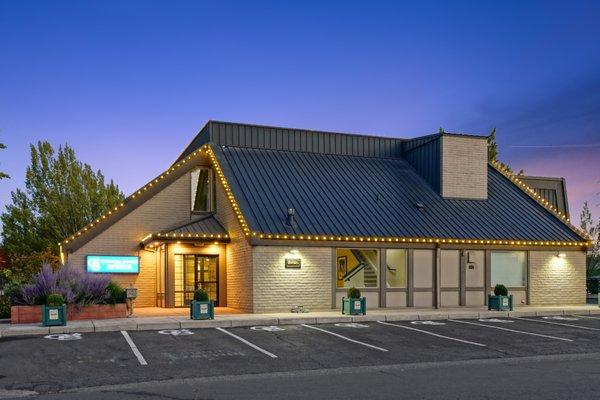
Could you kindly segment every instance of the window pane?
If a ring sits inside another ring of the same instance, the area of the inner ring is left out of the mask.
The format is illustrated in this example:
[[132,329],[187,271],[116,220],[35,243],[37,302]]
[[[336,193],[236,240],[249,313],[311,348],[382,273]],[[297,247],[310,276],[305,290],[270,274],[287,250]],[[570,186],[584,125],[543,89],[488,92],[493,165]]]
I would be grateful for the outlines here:
[[379,259],[377,250],[365,249],[338,249],[336,261],[336,275],[337,279],[336,286],[340,288],[350,287],[365,288],[377,288],[379,279]]
[[495,251],[491,253],[491,284],[493,288],[497,284],[502,284],[508,287],[525,287],[526,279],[526,253],[521,251],[516,251],[512,252],[508,251],[504,252]]
[[183,270],[183,255],[175,255],[174,260],[174,280],[175,302],[175,307],[180,307],[184,305],[183,294],[184,287]]
[[192,202],[192,211],[210,211],[210,202],[211,190],[209,169],[205,168],[201,168],[191,172],[191,180],[192,188],[191,186]]
[[388,249],[386,252],[386,279],[387,287],[392,288],[405,288],[407,280],[406,276],[407,258],[406,250],[402,249]]

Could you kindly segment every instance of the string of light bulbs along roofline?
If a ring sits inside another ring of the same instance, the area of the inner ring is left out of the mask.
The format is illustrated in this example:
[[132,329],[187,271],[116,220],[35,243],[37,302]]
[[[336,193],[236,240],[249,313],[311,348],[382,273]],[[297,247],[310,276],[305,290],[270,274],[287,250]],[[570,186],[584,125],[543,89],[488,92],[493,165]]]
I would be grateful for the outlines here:
[[205,144],[200,148],[196,150],[135,192],[119,204],[62,242],[58,243],[59,247],[69,243],[88,231],[96,225],[105,220],[129,202],[134,200],[179,168],[197,156],[204,154],[208,156],[212,167],[216,173],[245,236],[250,237],[257,237],[263,239],[289,240],[375,242],[431,243],[515,245],[520,246],[587,246],[592,243],[587,233],[572,225],[569,220],[564,214],[557,210],[521,180],[504,168],[496,160],[490,163],[494,168],[510,180],[518,187],[564,223],[575,232],[588,240],[583,242],[548,241],[512,240],[506,240],[482,238],[462,239],[451,238],[375,237],[347,236],[334,236],[326,234],[314,235],[298,235],[263,233],[251,231],[232,192],[225,176],[211,146]]

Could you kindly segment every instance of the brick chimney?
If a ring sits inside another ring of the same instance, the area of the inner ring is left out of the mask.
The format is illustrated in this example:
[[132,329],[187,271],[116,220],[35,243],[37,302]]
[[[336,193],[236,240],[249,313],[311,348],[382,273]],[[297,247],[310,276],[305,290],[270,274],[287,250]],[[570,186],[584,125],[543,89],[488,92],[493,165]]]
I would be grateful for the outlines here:
[[488,175],[487,142],[486,138],[482,136],[472,136],[456,134],[449,134],[443,133],[440,138],[441,151],[440,180],[440,193],[442,197],[452,199],[466,199],[485,200],[488,196]]

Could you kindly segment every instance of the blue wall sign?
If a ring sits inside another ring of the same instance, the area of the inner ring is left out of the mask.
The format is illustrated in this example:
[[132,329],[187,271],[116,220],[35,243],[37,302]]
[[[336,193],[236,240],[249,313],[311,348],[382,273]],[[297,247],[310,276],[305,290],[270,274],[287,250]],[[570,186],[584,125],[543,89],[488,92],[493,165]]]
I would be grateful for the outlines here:
[[112,273],[116,274],[123,273],[127,274],[132,273],[139,273],[139,258],[136,256],[91,255],[87,255],[87,272],[94,273]]

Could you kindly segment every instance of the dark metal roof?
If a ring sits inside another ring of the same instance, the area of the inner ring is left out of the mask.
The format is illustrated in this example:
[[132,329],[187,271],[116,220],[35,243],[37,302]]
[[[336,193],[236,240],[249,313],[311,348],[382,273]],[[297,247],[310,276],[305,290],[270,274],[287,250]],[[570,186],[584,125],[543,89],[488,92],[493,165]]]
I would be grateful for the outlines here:
[[176,162],[182,159],[204,144],[210,142],[217,145],[297,151],[331,154],[350,155],[376,157],[400,157],[402,149],[401,145],[404,140],[399,138],[331,132],[313,130],[278,127],[215,121],[209,121],[201,130],[199,134],[194,138],[180,156]]
[[170,235],[175,234],[179,235],[180,234],[194,234],[221,235],[225,235],[228,233],[225,229],[216,219],[213,215],[209,215],[201,218],[201,219],[186,224],[167,231],[159,232],[162,234],[168,234]]
[[[403,159],[381,158],[289,151],[243,148],[212,145],[216,156],[251,230],[268,234],[355,236],[372,237],[396,237],[550,241],[582,241],[578,235],[492,167],[488,167],[488,200],[460,200],[444,199]],[[296,209],[295,226],[286,225],[286,211],[289,207]]]

